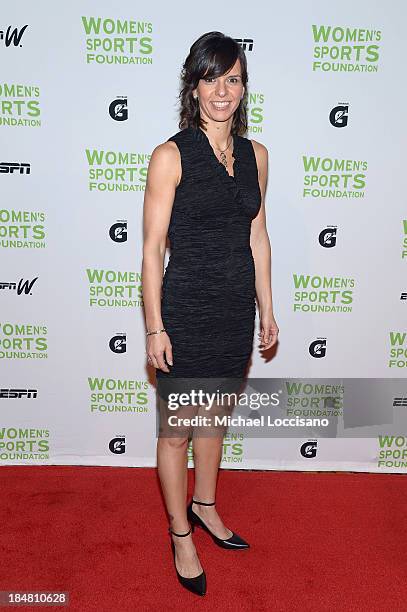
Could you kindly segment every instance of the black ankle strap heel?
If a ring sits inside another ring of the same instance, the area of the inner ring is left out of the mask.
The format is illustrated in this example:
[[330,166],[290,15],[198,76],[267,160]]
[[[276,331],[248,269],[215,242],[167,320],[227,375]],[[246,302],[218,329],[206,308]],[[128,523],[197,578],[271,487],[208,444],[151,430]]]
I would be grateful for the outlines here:
[[219,546],[226,549],[247,549],[251,547],[247,542],[236,533],[232,531],[232,536],[226,539],[219,538],[209,530],[209,529],[202,519],[193,511],[192,507],[193,503],[204,506],[215,506],[215,501],[210,503],[197,501],[193,497],[187,508],[187,517],[193,530],[194,526],[199,526],[210,535],[215,543]]
[[194,503],[200,505],[207,506],[211,506],[215,505],[215,501],[210,503],[197,501],[193,498],[192,499],[192,503]]
[[[175,570],[176,570],[177,577],[181,585],[193,593],[201,596],[205,595],[206,591],[206,576],[204,570],[197,577],[188,578],[181,575],[178,571],[175,561],[175,547],[174,543],[171,538],[171,546],[173,554]],[[185,533],[181,534],[176,533],[170,527],[168,530],[169,534],[171,534],[177,537],[185,537],[189,535],[193,530],[193,526],[191,525],[189,530]]]
[[169,533],[178,537],[184,537],[188,536],[191,532],[191,526],[187,533],[181,534],[179,534],[175,533],[170,527],[168,530]]

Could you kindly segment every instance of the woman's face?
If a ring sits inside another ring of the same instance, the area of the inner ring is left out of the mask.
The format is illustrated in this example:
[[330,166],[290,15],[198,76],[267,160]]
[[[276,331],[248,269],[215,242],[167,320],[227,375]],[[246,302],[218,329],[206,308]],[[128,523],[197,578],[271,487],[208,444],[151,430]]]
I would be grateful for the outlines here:
[[244,94],[244,88],[242,82],[241,69],[240,60],[238,58],[232,68],[225,74],[221,76],[208,78],[202,77],[199,82],[197,87],[193,92],[194,96],[198,95],[200,108],[200,113],[203,118],[219,122],[227,121],[237,109]]

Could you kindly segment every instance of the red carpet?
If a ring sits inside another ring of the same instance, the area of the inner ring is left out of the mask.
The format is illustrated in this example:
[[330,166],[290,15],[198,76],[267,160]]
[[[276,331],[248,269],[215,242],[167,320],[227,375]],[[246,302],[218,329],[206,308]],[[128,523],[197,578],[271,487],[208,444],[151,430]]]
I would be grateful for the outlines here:
[[[208,581],[208,593],[202,599],[184,590],[176,579],[165,515],[156,470],[144,468],[45,466],[0,467],[1,502],[1,555],[0,590],[62,590],[70,592],[70,607],[22,607],[27,611],[43,609],[89,612],[177,610],[268,611],[391,611],[407,609],[407,565],[406,534],[407,480],[405,475],[328,473],[220,471],[217,504],[226,524],[247,539],[253,547],[247,551],[229,551],[218,548],[202,530],[196,530],[194,538]],[[190,492],[193,474],[190,469]]]

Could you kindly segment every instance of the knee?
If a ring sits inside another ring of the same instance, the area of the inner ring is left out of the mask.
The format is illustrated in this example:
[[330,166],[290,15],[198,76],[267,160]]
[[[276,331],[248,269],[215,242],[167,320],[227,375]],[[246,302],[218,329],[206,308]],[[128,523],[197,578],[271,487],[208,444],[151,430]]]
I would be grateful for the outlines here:
[[163,448],[170,450],[186,450],[188,445],[189,437],[187,436],[182,436],[180,437],[162,437],[158,438],[158,447]]

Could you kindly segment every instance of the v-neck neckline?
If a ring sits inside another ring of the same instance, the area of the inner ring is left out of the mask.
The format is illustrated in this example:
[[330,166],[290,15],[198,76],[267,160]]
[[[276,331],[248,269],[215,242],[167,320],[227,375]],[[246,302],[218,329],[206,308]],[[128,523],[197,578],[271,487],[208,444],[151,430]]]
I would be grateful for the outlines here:
[[238,162],[238,157],[237,148],[238,150],[237,135],[232,132],[233,145],[233,149],[231,154],[233,159],[233,176],[229,174],[226,167],[220,162],[215,153],[207,135],[202,128],[197,128],[197,132],[201,134],[200,140],[206,143],[209,153],[212,157],[213,161],[220,166],[227,178],[235,183],[236,181]]

